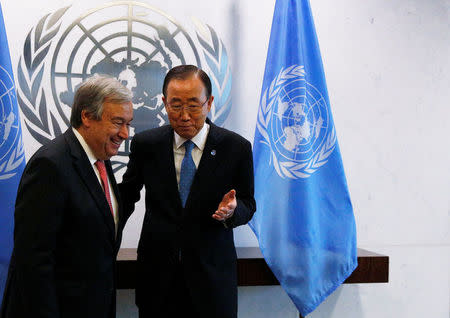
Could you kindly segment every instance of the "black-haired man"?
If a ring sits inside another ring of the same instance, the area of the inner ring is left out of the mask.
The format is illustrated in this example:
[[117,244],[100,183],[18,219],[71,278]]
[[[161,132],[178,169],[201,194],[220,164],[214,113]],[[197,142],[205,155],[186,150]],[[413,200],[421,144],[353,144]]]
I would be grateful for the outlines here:
[[142,132],[133,138],[128,168],[120,187],[125,203],[125,210],[131,214],[144,184],[146,189],[146,212],[138,248],[138,275],[136,293],[136,302],[139,308],[140,318],[175,317],[235,318],[237,314],[237,287],[236,256],[232,228],[247,223],[251,218],[255,210],[252,152],[250,143],[239,135],[214,125],[207,117],[214,98],[211,93],[211,82],[205,72],[192,65],[181,65],[169,71],[163,83],[163,100],[169,117],[170,125]]

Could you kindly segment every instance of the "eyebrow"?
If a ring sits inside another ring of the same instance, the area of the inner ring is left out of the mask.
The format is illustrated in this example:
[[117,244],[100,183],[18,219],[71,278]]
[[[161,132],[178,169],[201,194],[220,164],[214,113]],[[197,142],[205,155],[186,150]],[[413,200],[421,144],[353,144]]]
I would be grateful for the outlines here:
[[[177,97],[175,97],[171,99],[170,102],[181,102],[181,99]],[[188,98],[187,101],[201,101],[196,97],[190,97],[192,98]]]
[[[123,121],[124,122],[126,121],[124,117],[116,116],[117,117],[112,117],[111,119],[112,121],[117,120]],[[131,122],[134,118],[133,118],[129,121]]]

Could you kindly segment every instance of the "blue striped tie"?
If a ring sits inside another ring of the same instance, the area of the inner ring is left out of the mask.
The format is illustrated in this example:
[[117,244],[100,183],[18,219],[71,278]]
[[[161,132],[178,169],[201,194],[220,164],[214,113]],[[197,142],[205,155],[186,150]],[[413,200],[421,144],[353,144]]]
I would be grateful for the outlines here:
[[190,188],[194,178],[196,170],[196,167],[191,154],[192,150],[195,145],[190,139],[184,143],[185,149],[185,154],[181,165],[180,176],[180,182],[179,187],[180,197],[182,202],[182,206],[184,207],[188,196],[190,191]]

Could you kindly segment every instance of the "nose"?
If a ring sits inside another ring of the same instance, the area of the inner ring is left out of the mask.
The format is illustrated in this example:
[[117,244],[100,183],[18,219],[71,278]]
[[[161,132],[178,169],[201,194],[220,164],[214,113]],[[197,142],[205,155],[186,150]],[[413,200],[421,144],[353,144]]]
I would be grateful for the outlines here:
[[120,138],[124,139],[124,140],[128,138],[129,134],[129,126],[125,124],[121,125],[119,132],[119,134],[118,134]]
[[184,106],[181,110],[180,116],[183,121],[189,121],[190,119],[190,115],[189,113],[185,108]]

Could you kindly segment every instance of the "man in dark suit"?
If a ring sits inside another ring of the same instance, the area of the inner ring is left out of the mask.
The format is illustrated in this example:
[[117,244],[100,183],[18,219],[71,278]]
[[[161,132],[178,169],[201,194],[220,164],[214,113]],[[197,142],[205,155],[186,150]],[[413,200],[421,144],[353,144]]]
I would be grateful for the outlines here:
[[71,117],[71,127],[66,132],[38,150],[28,162],[19,185],[15,211],[14,245],[1,312],[3,318],[45,317],[50,318],[115,318],[115,263],[124,224],[120,197],[109,159],[118,152],[121,142],[128,137],[128,129],[133,113],[131,92],[114,79],[101,76],[94,76],[84,82],[76,92]]
[[141,132],[133,138],[128,168],[119,187],[123,197],[126,214],[132,212],[141,190],[145,185],[146,212],[138,248],[138,264],[136,300],[141,318],[182,317],[233,318],[237,316],[237,289],[236,256],[232,228],[249,222],[255,210],[252,152],[250,143],[239,135],[214,125],[207,117],[214,98],[211,94],[211,83],[206,73],[192,65],[183,65],[171,69],[164,80],[163,89],[163,98],[170,125]]

